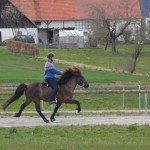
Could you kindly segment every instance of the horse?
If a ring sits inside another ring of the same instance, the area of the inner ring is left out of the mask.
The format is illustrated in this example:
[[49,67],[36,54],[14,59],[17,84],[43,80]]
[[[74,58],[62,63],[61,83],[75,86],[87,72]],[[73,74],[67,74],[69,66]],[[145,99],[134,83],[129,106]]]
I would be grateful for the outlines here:
[[[80,87],[88,88],[89,86],[88,82],[85,79],[80,70],[76,67],[70,67],[64,71],[62,75],[57,81],[57,82],[59,86],[59,90],[57,94],[57,102],[52,113],[50,117],[50,121],[53,122],[55,122],[55,115],[60,107],[62,103],[71,104],[76,104],[77,106],[76,111],[79,113],[81,111],[80,102],[76,100],[73,99],[74,91],[77,85],[82,86]],[[19,111],[13,116],[16,117],[20,117],[24,108],[30,104],[32,102],[34,102],[37,113],[39,114],[45,123],[49,123],[49,119],[48,121],[47,119],[41,111],[40,102],[42,100],[46,102],[48,102],[51,92],[52,89],[48,86],[45,86],[45,84],[38,82],[34,82],[29,84],[22,83],[17,87],[13,95],[3,104],[2,109],[4,110],[12,103],[18,99],[23,95],[25,94],[26,100],[20,107]]]

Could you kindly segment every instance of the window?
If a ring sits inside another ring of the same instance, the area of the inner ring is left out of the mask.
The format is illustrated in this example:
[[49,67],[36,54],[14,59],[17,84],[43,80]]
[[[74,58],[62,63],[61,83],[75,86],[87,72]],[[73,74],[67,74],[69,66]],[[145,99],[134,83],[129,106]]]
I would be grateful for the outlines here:
[[22,35],[22,33],[23,32],[19,31],[18,30],[17,35]]
[[41,21],[35,21],[36,26],[37,25],[41,25]]
[[75,28],[79,30],[86,29],[90,29],[91,27],[90,28],[91,24],[91,21],[89,20],[79,20],[75,22]]

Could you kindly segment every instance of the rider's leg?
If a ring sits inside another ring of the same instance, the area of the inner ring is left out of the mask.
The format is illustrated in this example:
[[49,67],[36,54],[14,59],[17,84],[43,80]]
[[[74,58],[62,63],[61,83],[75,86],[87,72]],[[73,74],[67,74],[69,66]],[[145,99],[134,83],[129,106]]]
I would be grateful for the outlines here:
[[45,81],[48,82],[49,85],[52,89],[51,95],[49,101],[50,104],[56,103],[56,97],[58,90],[58,86],[56,81],[54,77],[54,79],[49,79]]

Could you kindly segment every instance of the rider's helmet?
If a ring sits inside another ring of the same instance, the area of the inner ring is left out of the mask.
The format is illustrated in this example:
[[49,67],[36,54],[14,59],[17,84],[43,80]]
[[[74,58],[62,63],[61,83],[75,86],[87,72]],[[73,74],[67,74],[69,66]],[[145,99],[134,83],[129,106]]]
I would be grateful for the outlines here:
[[51,52],[51,54],[50,52],[47,56],[48,59],[52,57],[55,57],[55,54]]

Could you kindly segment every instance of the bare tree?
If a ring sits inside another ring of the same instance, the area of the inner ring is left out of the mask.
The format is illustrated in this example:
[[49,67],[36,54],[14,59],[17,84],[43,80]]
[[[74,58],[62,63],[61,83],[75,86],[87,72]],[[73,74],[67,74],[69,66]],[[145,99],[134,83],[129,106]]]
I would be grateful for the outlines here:
[[140,42],[136,42],[135,45],[133,56],[132,62],[130,66],[129,72],[132,73],[136,72],[135,71],[136,66],[137,62],[137,60],[139,57],[144,46],[144,45],[143,41],[138,41]]
[[2,11],[2,15],[1,13],[2,18],[4,21],[5,26],[11,28],[12,28],[13,33],[15,36],[15,30],[14,29],[15,27],[19,27],[20,25],[20,19],[21,15],[20,14],[17,10],[16,8],[11,5],[6,5],[4,9]]
[[96,45],[101,45],[105,46],[105,49],[107,49],[106,46],[107,48],[108,38],[109,38],[108,35],[109,35],[107,30],[104,26],[103,20],[100,18],[102,17],[97,15],[97,17],[92,23],[92,34],[90,34],[91,40],[94,41],[96,47]]
[[34,25],[24,16],[23,15],[18,9],[13,6],[13,5],[10,4],[6,5],[2,11],[1,16],[2,20],[3,18],[4,23],[7,28],[12,28],[12,31],[14,36],[18,34],[19,32],[19,28],[23,28],[26,29],[28,27],[33,27]]
[[145,20],[144,17],[141,21],[141,22],[142,23],[137,26],[134,27],[137,28],[136,31],[136,35],[133,37],[135,37],[134,42],[134,51],[132,55],[132,60],[129,70],[130,73],[134,73],[135,71],[138,58],[139,58],[143,48],[146,41],[146,32],[147,32],[145,24]]
[[[130,9],[131,7],[129,9],[129,0],[124,0],[117,4],[117,6],[112,4],[108,6],[104,5],[98,6],[92,6],[92,14],[94,19],[95,17],[94,26],[95,30],[97,30],[97,33],[103,33],[99,36],[104,36],[104,40],[107,36],[107,40],[106,44],[109,42],[111,42],[112,49],[112,53],[114,54],[117,52],[116,47],[116,41],[125,31],[130,24],[131,22],[131,14],[132,14]],[[105,30],[105,36],[103,35],[104,33]],[[99,23],[99,24],[97,23],[98,21]],[[101,32],[99,31],[100,29],[101,31]],[[96,33],[95,31],[94,33]],[[99,25],[100,24],[102,25]],[[96,25],[98,26],[95,26]]]

